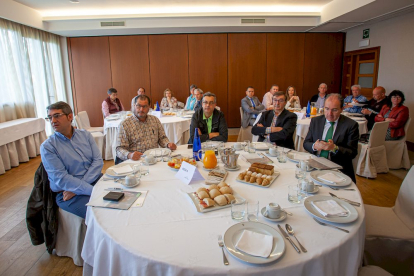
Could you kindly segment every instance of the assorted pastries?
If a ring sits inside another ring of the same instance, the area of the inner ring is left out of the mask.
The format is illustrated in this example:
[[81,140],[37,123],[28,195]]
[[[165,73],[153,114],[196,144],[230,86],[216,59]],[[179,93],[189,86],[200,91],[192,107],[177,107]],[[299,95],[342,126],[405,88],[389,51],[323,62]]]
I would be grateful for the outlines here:
[[168,162],[168,166],[174,169],[180,169],[181,167],[182,162],[184,161],[194,166],[196,166],[196,162],[193,158],[185,157],[178,157],[176,158],[172,158],[171,161]]
[[164,112],[163,115],[166,116],[174,116],[177,114],[173,112]]
[[203,187],[197,189],[197,190],[194,194],[199,200],[200,205],[203,209],[212,207],[216,205],[223,206],[230,204],[232,200],[235,200],[235,197],[233,195],[233,191],[228,184],[224,182],[221,182],[217,185],[211,185],[207,188]]
[[254,163],[249,167],[248,171],[259,173],[266,175],[273,175],[274,171],[274,166],[265,164],[258,163]]
[[238,180],[253,184],[261,185],[262,186],[266,186],[270,185],[274,171],[274,166],[257,163],[253,163],[249,169],[239,174],[237,178]]

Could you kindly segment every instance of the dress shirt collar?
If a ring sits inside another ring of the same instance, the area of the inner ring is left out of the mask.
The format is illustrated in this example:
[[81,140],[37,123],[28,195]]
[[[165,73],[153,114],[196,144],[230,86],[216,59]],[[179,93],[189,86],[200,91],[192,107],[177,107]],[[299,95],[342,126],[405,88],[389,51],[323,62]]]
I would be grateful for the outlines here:
[[72,127],[72,137],[70,138],[66,137],[66,136],[59,132],[55,132],[56,136],[60,138],[61,139],[65,140],[69,140],[73,139],[73,138],[76,134],[77,130],[78,132],[79,130]]

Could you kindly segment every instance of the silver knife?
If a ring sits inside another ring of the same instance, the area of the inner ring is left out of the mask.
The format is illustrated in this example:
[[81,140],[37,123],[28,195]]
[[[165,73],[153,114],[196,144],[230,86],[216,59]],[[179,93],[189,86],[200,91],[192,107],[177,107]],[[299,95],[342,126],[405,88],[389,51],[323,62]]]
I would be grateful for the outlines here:
[[296,244],[292,241],[288,235],[278,223],[278,227],[284,237],[288,240],[298,253],[301,253],[300,249],[296,246]]
[[339,197],[332,193],[329,193],[331,196],[345,201],[346,202],[352,205],[360,207],[361,203],[353,201],[343,198]]
[[259,154],[261,155],[265,158],[271,163],[275,163],[273,161],[264,154],[262,153]]

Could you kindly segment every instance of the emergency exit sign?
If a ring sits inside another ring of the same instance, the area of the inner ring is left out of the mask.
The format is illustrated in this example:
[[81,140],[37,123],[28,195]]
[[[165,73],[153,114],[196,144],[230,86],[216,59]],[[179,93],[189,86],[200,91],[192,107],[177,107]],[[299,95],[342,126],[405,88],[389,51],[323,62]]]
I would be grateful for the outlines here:
[[363,37],[362,38],[364,39],[368,39],[369,37],[370,29],[364,29],[363,32]]

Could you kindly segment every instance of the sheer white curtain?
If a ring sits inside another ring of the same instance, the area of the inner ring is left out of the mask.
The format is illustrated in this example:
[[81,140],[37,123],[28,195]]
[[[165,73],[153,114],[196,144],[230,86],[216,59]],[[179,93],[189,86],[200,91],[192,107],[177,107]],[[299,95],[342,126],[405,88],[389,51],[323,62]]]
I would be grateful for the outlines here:
[[60,52],[60,43],[59,36],[9,21],[0,18],[0,81],[1,85],[0,108],[0,122],[21,118],[32,117],[46,117],[46,106],[57,101],[66,101],[62,60]]

